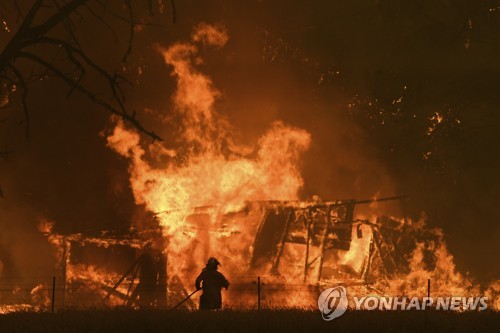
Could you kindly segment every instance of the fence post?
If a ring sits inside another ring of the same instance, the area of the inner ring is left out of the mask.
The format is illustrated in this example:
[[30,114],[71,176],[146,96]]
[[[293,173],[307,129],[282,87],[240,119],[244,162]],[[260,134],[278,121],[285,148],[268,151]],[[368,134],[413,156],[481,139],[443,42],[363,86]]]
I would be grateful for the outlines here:
[[[428,325],[428,306],[429,304],[427,300],[427,304],[425,304],[425,314],[424,327],[425,331],[427,331]],[[428,279],[427,284],[427,295],[429,301],[430,298],[430,285],[431,281],[429,277]]]
[[259,275],[258,277],[257,285],[258,301],[258,309],[260,312],[261,306],[261,279]]
[[166,293],[165,298],[165,307],[168,308],[169,308],[168,305],[169,298],[168,297],[168,251],[165,255],[165,292]]
[[56,281],[56,277],[53,277],[52,290],[52,297],[51,310],[53,314],[55,311],[55,293]]

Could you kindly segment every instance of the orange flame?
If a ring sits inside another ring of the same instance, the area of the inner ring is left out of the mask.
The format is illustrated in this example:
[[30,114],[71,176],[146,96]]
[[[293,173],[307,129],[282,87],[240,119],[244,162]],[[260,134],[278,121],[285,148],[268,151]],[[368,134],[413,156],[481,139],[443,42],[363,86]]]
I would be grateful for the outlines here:
[[[190,283],[209,256],[217,256],[223,264],[222,268],[229,278],[237,280],[248,274],[253,243],[259,225],[268,210],[277,209],[273,203],[263,204],[250,202],[272,200],[286,201],[289,208],[304,212],[322,201],[316,198],[311,202],[296,201],[303,182],[300,171],[301,154],[308,149],[312,136],[304,130],[275,121],[252,147],[237,143],[235,130],[227,119],[216,112],[215,104],[221,95],[210,78],[197,69],[202,62],[199,46],[221,48],[229,41],[228,34],[222,26],[200,24],[195,29],[189,42],[177,43],[166,49],[158,48],[178,84],[172,100],[179,119],[178,142],[172,142],[173,147],[157,142],[145,147],[138,133],[128,128],[118,119],[107,141],[108,146],[129,161],[130,183],[136,203],[143,205],[157,216],[163,232],[169,274],[184,279],[182,283]],[[351,296],[367,294],[425,296],[427,291],[427,280],[432,279],[432,296],[461,296],[478,295],[483,291],[490,299],[490,308],[499,310],[499,285],[497,281],[484,290],[456,270],[452,255],[448,252],[441,230],[427,229],[424,220],[416,222],[392,218],[393,232],[411,238],[410,251],[396,264],[405,268],[389,274],[383,266],[385,259],[381,251],[393,256],[404,250],[397,242],[375,245],[383,227],[375,218],[358,217],[352,225],[349,249],[332,249],[325,257],[329,270],[318,284],[327,286],[347,282]],[[283,249],[281,276],[265,277],[267,304],[278,306],[313,307],[318,288],[302,282],[312,282],[319,269],[319,246],[310,246],[308,254],[313,259],[305,263],[304,244],[287,244]],[[117,279],[117,275],[90,265],[68,265],[67,277],[69,282],[76,281],[84,282],[87,289],[103,294],[103,285],[110,287]],[[41,220],[40,229],[59,250],[58,256],[63,257],[62,248],[67,241],[107,247],[120,244],[141,248],[145,245],[139,242],[84,237],[79,234],[61,237],[52,233],[53,221]],[[246,296],[240,292],[234,298],[232,288],[229,292],[229,300],[244,306],[252,305],[254,295]],[[250,279],[240,282],[253,294],[255,287]],[[116,289],[122,294],[128,294],[124,285]],[[430,252],[433,265],[424,264]],[[108,300],[112,304],[121,304],[121,299]],[[283,292],[284,288],[295,288],[293,293]],[[371,205],[372,210],[379,209],[375,200]],[[439,115],[432,122],[440,123],[442,119]],[[308,266],[309,272],[304,274],[304,265]],[[324,214],[327,219],[335,218]]]
[[[221,94],[214,86],[212,80],[196,68],[203,61],[199,55],[199,44],[220,48],[228,42],[228,36],[223,27],[200,24],[194,31],[190,42],[176,43],[167,49],[159,48],[166,63],[173,68],[172,75],[177,79],[177,89],[173,97],[174,108],[183,121],[178,135],[185,149],[174,149],[156,144],[149,152],[168,152],[169,161],[161,167],[153,167],[137,133],[128,129],[119,120],[108,140],[108,146],[129,160],[131,185],[136,202],[144,205],[152,212],[166,212],[158,215],[165,236],[171,270],[178,273],[194,274],[203,264],[203,260],[212,255],[221,256],[229,264],[223,267],[234,275],[246,273],[252,240],[257,228],[256,221],[262,218],[262,207],[250,206],[249,212],[230,215],[226,213],[240,211],[248,201],[271,200],[296,200],[303,183],[299,168],[301,154],[310,146],[311,136],[305,131],[276,121],[259,140],[255,149],[236,144],[230,123],[216,112],[215,103]],[[417,242],[405,264],[409,271],[387,278],[382,278],[382,269],[374,262],[371,267],[380,278],[370,289],[361,286],[357,292],[377,290],[381,293],[411,292],[416,295],[425,295],[428,278],[433,280],[433,294],[470,295],[479,293],[479,288],[456,270],[453,261],[453,256],[449,253],[439,230],[431,230],[432,237],[437,237],[435,242]],[[349,267],[350,272],[360,276],[367,263],[374,236],[371,228],[361,224],[356,231],[365,237],[353,237],[350,250],[330,253],[339,267]],[[303,249],[294,244],[284,248],[283,257],[289,264],[281,273],[293,279],[301,278],[303,267]],[[408,230],[417,232],[425,227],[424,222],[400,221],[399,230],[405,225]],[[435,264],[431,270],[422,264],[424,252],[433,252]],[[283,300],[282,305],[303,306],[309,303],[304,298]],[[233,238],[227,236],[228,227],[238,236]],[[498,300],[493,287],[489,292]],[[389,251],[396,253],[399,249],[390,247]],[[195,207],[206,207],[202,212]],[[432,120],[441,123],[441,117]],[[315,269],[317,262],[309,265]]]
[[[176,112],[183,118],[179,138],[190,148],[173,152],[171,148],[164,147],[160,150],[169,151],[171,156],[177,156],[176,160],[154,169],[149,162],[146,151],[141,145],[138,134],[125,128],[119,121],[108,141],[108,145],[118,153],[129,159],[132,189],[136,202],[144,205],[152,212],[170,212],[158,216],[168,243],[169,255],[173,255],[181,270],[186,269],[193,264],[186,254],[192,247],[192,243],[200,234],[189,232],[189,216],[195,207],[213,206],[212,213],[238,211],[248,201],[277,199],[286,200],[295,200],[303,183],[299,168],[300,156],[310,145],[310,134],[303,130],[289,126],[279,121],[272,124],[270,128],[258,141],[255,149],[236,144],[230,123],[215,111],[214,104],[221,93],[214,87],[211,79],[197,70],[196,65],[202,61],[198,55],[198,44],[202,43],[208,46],[222,47],[228,39],[225,29],[201,23],[195,30],[190,43],[177,43],[166,49],[160,49],[166,63],[174,68],[172,74],[177,80],[177,89],[173,97]],[[210,255],[219,254],[223,249],[207,245],[206,250],[196,261],[198,266]],[[207,244],[216,244],[217,235],[206,234],[204,238],[208,237]],[[213,226],[217,223],[213,214],[207,223]]]

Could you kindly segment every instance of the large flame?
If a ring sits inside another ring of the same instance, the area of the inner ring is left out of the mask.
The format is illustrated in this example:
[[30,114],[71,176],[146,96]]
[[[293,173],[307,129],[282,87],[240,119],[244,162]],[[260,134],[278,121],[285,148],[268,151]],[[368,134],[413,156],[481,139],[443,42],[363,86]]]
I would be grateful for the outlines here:
[[[221,95],[209,77],[198,70],[202,61],[201,50],[224,47],[229,39],[223,26],[200,24],[194,29],[190,41],[176,43],[167,48],[158,48],[178,85],[172,97],[174,118],[178,123],[175,142],[145,144],[135,130],[127,128],[119,119],[114,119],[114,129],[107,139],[108,146],[129,161],[130,183],[136,203],[143,206],[157,217],[163,233],[163,242],[152,243],[155,248],[168,256],[168,276],[176,278],[168,291],[177,288],[187,290],[208,257],[217,256],[223,265],[222,269],[236,288],[230,288],[228,299],[232,306],[254,306],[256,286],[249,274],[264,274],[263,299],[268,306],[313,307],[320,287],[347,283],[350,295],[426,296],[428,281],[432,281],[431,296],[477,296],[482,293],[490,298],[489,307],[498,310],[500,285],[497,281],[484,288],[456,270],[453,257],[448,250],[441,230],[426,228],[425,218],[417,222],[405,219],[391,218],[379,219],[375,216],[355,216],[351,224],[344,228],[349,239],[348,248],[332,248],[325,254],[317,242],[307,247],[307,258],[304,243],[290,243],[280,248],[282,255],[278,275],[270,275],[275,267],[256,268],[250,263],[259,226],[271,211],[284,215],[292,210],[299,227],[304,227],[306,221],[339,221],[331,209],[310,209],[324,203],[317,198],[310,202],[299,202],[299,192],[303,184],[300,169],[301,155],[310,146],[311,136],[307,131],[278,121],[273,123],[254,145],[248,146],[237,142],[238,132],[229,121],[216,111],[216,104]],[[123,305],[123,295],[128,295],[135,280],[125,280],[131,286],[118,285],[116,296],[108,291],[121,274],[87,264],[71,264],[69,260],[70,243],[108,248],[112,246],[123,245],[142,250],[147,244],[139,240],[91,237],[80,234],[61,236],[52,233],[54,222],[41,220],[40,230],[56,248],[59,260],[64,262],[66,283],[78,285],[71,293],[81,298],[79,293],[91,293],[105,299],[108,305]],[[47,306],[47,286],[39,285],[31,293],[37,304]],[[300,230],[292,230],[292,236],[301,238]],[[4,307],[0,313],[16,310]],[[323,253],[326,264],[321,267],[319,257],[323,261]]]
[[[197,254],[202,257],[193,258],[199,266],[209,255],[224,255],[209,234],[188,234],[188,218],[194,207],[212,206],[215,213],[237,211],[248,201],[269,200],[296,200],[303,183],[299,168],[301,153],[307,149],[311,141],[310,134],[304,130],[286,125],[282,122],[274,122],[253,148],[236,143],[230,123],[216,112],[215,103],[220,94],[210,78],[197,70],[197,64],[202,62],[199,53],[199,45],[222,47],[229,40],[223,27],[201,24],[195,29],[190,42],[177,43],[166,49],[160,49],[166,64],[172,67],[172,75],[177,79],[177,89],[173,96],[174,110],[180,117],[182,124],[178,134],[177,150],[167,147],[158,148],[158,142],[154,151],[168,151],[171,159],[159,167],[152,166],[136,132],[125,128],[122,122],[118,122],[112,134],[108,139],[108,145],[130,161],[131,185],[136,202],[144,205],[152,212],[169,212],[158,215],[165,234],[169,254],[180,266],[176,268],[182,270],[193,265],[185,251],[194,251],[192,243],[196,237],[204,237],[206,251]],[[215,226],[213,217],[206,227]]]
[[[169,269],[181,275],[193,275],[200,269],[207,257],[214,255],[222,257],[227,272],[235,277],[247,273],[251,248],[257,226],[256,222],[262,219],[262,210],[250,205],[250,211],[237,213],[250,201],[273,200],[296,200],[303,183],[299,168],[301,155],[309,146],[311,140],[310,133],[275,121],[253,148],[236,143],[233,127],[229,121],[216,112],[215,105],[221,94],[215,87],[211,79],[196,68],[204,61],[200,55],[200,45],[221,48],[228,42],[228,36],[223,27],[200,24],[195,29],[189,42],[177,43],[166,49],[159,48],[166,64],[172,68],[172,75],[177,81],[177,88],[173,96],[174,111],[181,123],[174,148],[155,143],[147,149],[142,145],[139,135],[119,121],[108,139],[108,146],[130,161],[131,187],[136,201],[158,216],[166,240],[165,244],[169,257]],[[424,222],[399,221],[412,238],[411,251],[403,263],[408,269],[388,277],[381,267],[382,263],[371,262],[374,279],[371,288],[356,291],[365,293],[375,290],[380,294],[412,294],[422,296],[426,294],[428,278],[433,280],[433,294],[466,295],[477,294],[481,291],[468,279],[456,271],[452,255],[448,252],[440,230],[426,231],[433,241],[424,241],[417,239],[425,227]],[[356,241],[354,235],[350,251],[335,251],[331,255],[339,267],[349,267],[350,273],[361,274],[369,258],[370,247],[374,241],[372,230],[368,225],[360,225],[357,231],[366,235]],[[280,272],[294,281],[302,281],[304,250],[300,245],[290,245],[284,249],[283,258],[289,262]],[[311,292],[306,289],[295,294],[299,297],[278,300],[279,305],[303,306],[312,304],[300,295]],[[157,154],[163,154],[166,162],[160,166],[151,162]],[[424,264],[424,253],[432,253],[432,269]],[[497,298],[495,287],[487,291]],[[396,253],[401,249],[389,248],[385,251]],[[316,269],[317,262],[309,264],[311,270]],[[205,207],[201,212],[197,207]],[[237,234],[232,238],[226,236]]]

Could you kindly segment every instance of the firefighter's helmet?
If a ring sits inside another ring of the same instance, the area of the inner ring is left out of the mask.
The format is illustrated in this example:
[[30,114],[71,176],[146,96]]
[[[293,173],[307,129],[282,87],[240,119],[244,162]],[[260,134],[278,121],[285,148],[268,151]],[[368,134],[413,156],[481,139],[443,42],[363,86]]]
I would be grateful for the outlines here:
[[208,260],[206,265],[209,266],[216,266],[220,265],[220,262],[214,257],[210,257]]

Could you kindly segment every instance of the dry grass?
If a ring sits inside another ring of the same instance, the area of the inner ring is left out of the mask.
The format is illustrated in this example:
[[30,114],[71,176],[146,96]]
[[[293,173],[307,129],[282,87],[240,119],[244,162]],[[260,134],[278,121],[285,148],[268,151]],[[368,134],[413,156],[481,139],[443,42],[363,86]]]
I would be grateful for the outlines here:
[[54,333],[65,332],[81,333],[86,332],[123,332],[228,332],[232,333],[245,332],[345,332],[500,332],[500,313],[487,311],[483,312],[454,313],[450,312],[427,312],[427,320],[424,312],[375,312],[351,311],[330,322],[323,321],[318,311],[289,310],[240,311],[227,310],[218,312],[158,311],[144,311],[114,310],[104,311],[97,310],[93,311],[64,311],[56,314],[46,313],[16,313],[0,316],[0,332],[50,332]]

